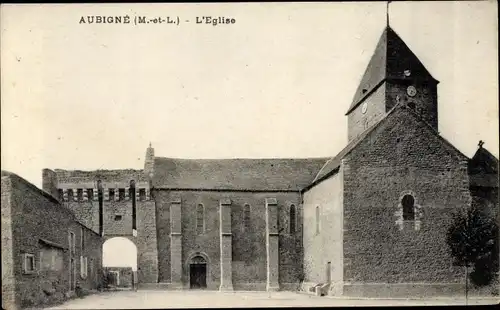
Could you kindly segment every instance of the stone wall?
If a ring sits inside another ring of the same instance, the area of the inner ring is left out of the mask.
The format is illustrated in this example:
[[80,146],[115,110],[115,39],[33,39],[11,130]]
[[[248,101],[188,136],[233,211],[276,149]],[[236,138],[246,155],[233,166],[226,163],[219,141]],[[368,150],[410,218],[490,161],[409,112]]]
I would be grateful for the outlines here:
[[[384,82],[381,86],[368,97],[364,101],[363,103],[357,106],[354,110],[349,113],[348,118],[348,140],[351,141],[362,133],[370,126],[377,122],[385,115],[386,111],[385,99],[386,97],[386,83]],[[367,112],[363,113],[363,106],[366,102],[367,107],[366,111]]]
[[[189,287],[189,259],[199,252],[208,258],[209,262],[207,279],[208,289],[218,289],[220,284],[220,222],[219,216],[220,201],[228,198],[231,202],[232,262],[233,289],[266,290],[266,198],[276,198],[278,204],[279,224],[279,277],[280,285],[284,287],[291,287],[298,285],[302,269],[302,258],[301,229],[299,224],[294,234],[289,234],[289,208],[292,203],[297,207],[297,218],[301,216],[299,200],[299,194],[295,192],[265,193],[208,191],[177,191],[157,190],[155,194],[157,216],[159,263],[159,281],[170,283],[172,266],[171,261],[170,210],[171,202],[179,198],[181,203],[182,233],[182,246],[181,265],[182,282],[185,287]],[[205,232],[199,235],[196,230],[196,210],[199,203],[205,207]],[[243,209],[246,203],[250,206],[250,229],[245,229]]]
[[108,274],[111,272],[115,272],[117,273],[119,278],[117,287],[130,288],[132,288],[133,284],[133,271],[131,267],[105,267],[104,270],[105,273]]
[[[308,290],[315,285],[320,284],[327,284],[332,295],[341,295],[343,280],[343,243],[342,239],[343,235],[343,170],[341,169],[336,174],[321,182],[304,193],[304,256],[305,290]],[[316,230],[316,210],[317,206],[319,211],[319,231]],[[327,276],[328,271],[330,274],[330,281],[328,281]]]
[[[464,275],[462,269],[454,266],[445,240],[452,213],[470,206],[471,199],[468,189],[467,158],[437,136],[436,132],[422,122],[417,120],[407,109],[400,107],[390,115],[345,158],[344,183],[344,285],[344,294],[374,296],[390,295],[405,296],[447,294],[454,290],[462,293]],[[416,221],[402,221],[401,199],[406,194],[412,194],[415,200]]]
[[[106,240],[118,236],[125,237],[131,240],[137,247],[137,274],[139,283],[158,283],[158,256],[156,240],[156,222],[155,205],[151,196],[148,178],[143,174],[143,170],[124,169],[120,170],[70,171],[56,169],[57,181],[55,185],[59,191],[63,205],[72,211],[78,220],[95,232],[99,232],[99,211],[98,188],[97,182],[101,181],[102,188],[103,228],[103,233]],[[129,189],[131,180],[135,181],[136,214],[137,236],[133,234],[132,197]],[[76,193],[78,189],[83,189],[83,197],[79,200]],[[73,190],[75,196],[71,200],[67,194],[69,190]],[[87,189],[93,189],[91,198],[87,193]],[[120,189],[124,191],[124,197],[120,197]],[[44,173],[44,178],[53,174]],[[110,194],[110,189],[114,190],[114,195]],[[50,183],[44,180],[44,184]],[[144,195],[140,195],[143,189]]]
[[[2,228],[2,238],[11,234],[11,245],[2,246],[2,254],[5,250],[11,259],[12,265],[3,263],[3,272],[6,276],[6,285],[12,284],[14,280],[14,286],[3,287],[2,302],[12,302],[10,289],[15,288],[16,305],[9,304],[6,309],[16,309],[16,307],[37,306],[49,303],[60,302],[70,295],[69,270],[70,254],[75,258],[76,283],[84,290],[95,290],[101,285],[102,240],[96,233],[77,222],[72,212],[63,206],[49,194],[37,188],[23,179],[13,174],[3,173],[2,182],[2,221],[11,225],[9,233],[8,225]],[[49,268],[42,266],[41,252],[45,252],[48,247],[61,255],[60,265],[54,265]],[[86,257],[93,267],[87,270],[93,272],[86,277],[81,275],[80,256]],[[26,270],[26,264],[27,256],[32,256],[34,261],[33,270]],[[71,251],[69,245],[70,240],[69,235],[72,231],[75,235],[75,250]],[[82,233],[85,235],[82,248],[81,237]]]
[[[415,106],[415,110],[423,119],[426,122],[436,130],[438,130],[437,85],[433,82],[413,82],[408,81],[405,83],[399,81],[397,82],[387,82],[386,103],[387,101],[387,111],[394,107],[398,102],[402,104],[409,104],[413,103]],[[407,88],[409,85],[413,85],[417,91],[416,94],[412,97],[407,94]]]
[[18,259],[17,248],[14,247],[18,241],[19,236],[13,233],[14,222],[18,216],[19,212],[12,204],[12,184],[10,176],[4,176],[2,171],[1,184],[1,217],[2,223],[1,227],[2,247],[1,253],[2,263],[2,309],[9,309],[18,310],[21,303],[21,296],[17,293],[19,290],[16,284],[15,265],[15,259]]

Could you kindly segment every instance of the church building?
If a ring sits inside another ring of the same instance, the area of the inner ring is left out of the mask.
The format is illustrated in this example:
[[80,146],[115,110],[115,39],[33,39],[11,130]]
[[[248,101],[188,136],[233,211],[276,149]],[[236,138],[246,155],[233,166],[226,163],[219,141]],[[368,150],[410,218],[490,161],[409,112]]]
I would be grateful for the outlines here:
[[438,133],[438,82],[389,25],[383,32],[352,101],[345,111],[348,122],[348,145],[336,155],[329,158],[275,159],[181,159],[155,156],[152,146],[147,147],[144,169],[76,171],[43,169],[43,188],[72,210],[79,221],[108,240],[115,237],[127,237],[137,246],[137,279],[139,287],[160,286],[167,289],[256,290],[302,290],[337,296],[384,296],[401,297],[464,293],[464,269],[453,265],[446,241],[446,234],[454,212],[468,208],[476,197],[481,196],[498,209],[498,160],[481,146],[472,161]]

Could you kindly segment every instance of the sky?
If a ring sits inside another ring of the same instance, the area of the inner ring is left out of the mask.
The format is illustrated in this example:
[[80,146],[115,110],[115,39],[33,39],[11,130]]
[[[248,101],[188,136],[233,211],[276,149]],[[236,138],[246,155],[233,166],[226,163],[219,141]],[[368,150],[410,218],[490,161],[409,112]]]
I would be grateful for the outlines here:
[[[314,157],[335,156],[347,143],[347,119],[345,114],[386,23],[386,6],[385,2],[321,3],[148,4],[117,4],[1,5],[1,168],[18,174],[41,188],[42,168],[92,170],[96,169],[143,168],[146,147],[151,141],[157,156],[188,158],[227,158]],[[390,24],[439,82],[438,90],[439,132],[467,156],[473,155],[481,138],[485,147],[498,157],[498,80],[497,3],[493,1],[427,2],[390,3]],[[152,24],[79,24],[80,18],[89,15],[112,15],[180,17],[180,25]],[[236,19],[234,24],[217,26],[193,23],[197,16],[222,16]]]

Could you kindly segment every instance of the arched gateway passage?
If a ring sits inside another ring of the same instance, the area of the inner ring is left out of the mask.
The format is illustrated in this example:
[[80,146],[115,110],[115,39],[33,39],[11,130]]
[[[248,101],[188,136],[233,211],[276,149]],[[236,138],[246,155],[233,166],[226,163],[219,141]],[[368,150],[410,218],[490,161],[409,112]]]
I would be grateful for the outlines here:
[[[136,275],[137,273],[137,247],[132,241],[127,238],[121,237],[114,237],[105,241],[103,245],[103,267],[106,267],[109,281],[111,285],[119,287],[128,287],[133,288],[135,283],[137,283]],[[129,268],[132,268],[131,273]]]

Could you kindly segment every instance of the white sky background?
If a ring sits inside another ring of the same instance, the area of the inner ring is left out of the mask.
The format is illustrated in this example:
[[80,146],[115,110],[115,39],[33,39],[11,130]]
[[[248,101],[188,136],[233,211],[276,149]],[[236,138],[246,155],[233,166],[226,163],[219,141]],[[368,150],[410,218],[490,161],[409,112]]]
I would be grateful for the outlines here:
[[133,271],[137,271],[137,249],[134,243],[128,239],[123,237],[115,237],[107,240],[103,245],[103,266],[108,267],[132,267]]
[[[270,157],[315,157],[336,155],[347,143],[347,119],[344,115],[385,25],[385,2],[359,3],[166,4],[72,5],[1,5],[1,168],[16,173],[41,188],[41,168],[84,169],[142,168],[146,147],[151,140],[157,156],[193,158]],[[476,2],[391,2],[391,25],[439,82],[439,126],[441,134],[468,156],[472,156],[480,139],[486,142],[485,147],[498,157],[498,80],[497,3],[493,1]],[[78,24],[81,15],[115,15],[178,16],[183,20],[205,15],[235,17],[237,24],[215,26],[190,24],[168,25]]]

